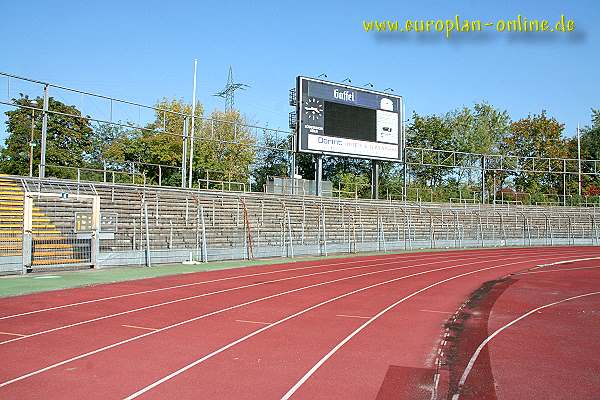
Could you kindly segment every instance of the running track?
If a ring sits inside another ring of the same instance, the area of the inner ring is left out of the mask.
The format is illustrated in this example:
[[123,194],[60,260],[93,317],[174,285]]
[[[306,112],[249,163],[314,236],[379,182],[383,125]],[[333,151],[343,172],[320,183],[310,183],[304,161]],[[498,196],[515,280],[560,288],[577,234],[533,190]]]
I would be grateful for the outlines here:
[[422,253],[336,259],[254,267],[150,279],[0,299],[0,399],[42,398],[89,399],[155,398],[232,399],[341,399],[431,398],[435,358],[444,323],[470,293],[486,281],[542,264],[585,257],[600,257],[600,249],[589,247],[502,249]]

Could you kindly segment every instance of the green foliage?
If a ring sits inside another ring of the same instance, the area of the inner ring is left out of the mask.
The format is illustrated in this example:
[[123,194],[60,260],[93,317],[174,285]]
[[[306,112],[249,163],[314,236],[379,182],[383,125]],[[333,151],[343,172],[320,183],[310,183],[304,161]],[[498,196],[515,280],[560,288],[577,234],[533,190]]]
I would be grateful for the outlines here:
[[447,114],[446,118],[452,129],[453,142],[457,151],[484,154],[498,153],[501,149],[501,144],[509,133],[510,129],[510,117],[506,111],[501,111],[484,102],[485,103],[476,103],[472,109],[464,107],[462,109],[453,111]]
[[256,165],[252,173],[255,183],[256,190],[260,191],[267,182],[268,177],[279,176],[284,176],[287,174],[290,162],[288,159],[288,154],[278,149],[289,148],[289,137],[278,137],[271,131],[264,130],[264,146],[258,152],[258,156],[256,160]]
[[352,198],[356,197],[361,198],[369,197],[371,188],[370,181],[370,175],[366,174],[358,174],[351,172],[344,172],[340,170],[330,179],[332,181],[333,189],[339,191],[338,195],[341,197]]
[[[567,148],[562,137],[564,126],[552,117],[548,117],[545,110],[537,115],[530,115],[511,124],[511,130],[504,143],[506,151],[511,155],[522,157],[538,157],[563,158],[568,156]],[[543,192],[561,185],[561,177],[555,174],[536,174],[524,172],[520,173],[513,173],[515,185],[519,190],[532,193]],[[530,168],[534,165],[526,165]]]
[[[210,115],[210,120],[202,122],[200,134],[195,142],[194,159],[194,174],[201,179],[205,178],[207,170],[209,173],[209,178],[217,180],[234,178],[237,182],[248,182],[250,167],[256,156],[255,144],[256,140],[252,133],[246,125],[246,121],[239,111],[235,110],[227,112],[215,111]],[[218,171],[217,175],[211,175],[211,171]]]
[[[414,113],[412,119],[411,124],[406,128],[407,141],[407,146],[420,148],[446,150],[450,150],[454,147],[452,123],[446,115],[442,117],[437,115],[423,116]],[[411,168],[411,172],[419,183],[428,184],[434,186],[441,184],[444,178],[451,172],[446,168],[436,166],[414,165]],[[436,161],[435,156],[428,152],[426,157],[433,157],[425,159],[425,163],[432,163]]]
[[[81,113],[76,107],[67,105],[51,97],[49,97],[49,110],[62,114],[48,113],[47,134],[46,168],[52,170],[52,166],[73,167],[83,166],[90,161],[93,155],[93,131],[87,118],[81,118]],[[10,134],[0,155],[1,170],[5,173],[21,175],[29,175],[29,144],[31,140],[31,131],[32,111],[24,107],[6,112],[7,120],[7,130]],[[33,116],[34,124],[34,132],[33,173],[37,174],[39,166],[41,141],[42,117],[41,112],[35,112]],[[43,107],[43,99],[39,98],[32,100],[25,96],[13,100],[17,105],[32,106],[38,108]],[[60,168],[61,171],[71,177],[75,176],[75,170],[67,174],[67,169]],[[78,117],[66,116],[73,115]]]

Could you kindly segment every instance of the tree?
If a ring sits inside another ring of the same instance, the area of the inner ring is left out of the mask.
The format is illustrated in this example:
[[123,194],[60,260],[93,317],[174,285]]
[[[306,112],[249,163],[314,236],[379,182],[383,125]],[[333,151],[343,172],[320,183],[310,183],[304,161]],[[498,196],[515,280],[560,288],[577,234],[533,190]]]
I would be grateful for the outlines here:
[[[411,123],[407,128],[406,132],[407,138],[407,146],[419,148],[445,150],[451,150],[453,147],[452,126],[449,122],[448,118],[435,115],[427,116],[423,116],[413,113],[413,117]],[[449,168],[439,166],[411,165],[410,169],[416,180],[423,184],[434,186],[441,184],[443,180],[450,172]],[[425,152],[425,162],[435,163],[436,159],[430,152]]]
[[[581,150],[581,158],[584,160],[600,160],[600,110],[591,109],[591,125],[582,128],[580,132]],[[590,175],[586,174],[582,176],[582,183],[585,194],[591,194],[595,195],[600,189],[600,176],[596,175]],[[573,137],[569,142],[569,158],[577,158],[577,138]],[[594,170],[594,166],[585,162],[581,164],[583,172],[590,172]]]
[[[497,109],[487,103],[475,103],[472,109],[466,107],[450,112],[446,116],[452,128],[453,142],[457,151],[469,153],[484,154],[494,154],[503,153],[502,144],[510,132],[510,125],[511,121],[507,111]],[[502,188],[504,182],[508,175],[500,170],[495,172],[487,174],[486,187],[490,188],[495,187]],[[456,187],[459,191],[464,174],[468,177],[468,182],[472,181],[472,175],[475,171],[477,176],[481,176],[479,171],[468,168],[457,170],[457,176]]]
[[[68,106],[50,96],[48,114],[46,149],[46,169],[48,174],[63,177],[76,177],[76,171],[63,167],[83,167],[91,160],[93,149],[93,131],[87,118],[82,116],[80,111],[74,106]],[[28,175],[29,171],[29,147],[31,131],[32,110],[20,107],[14,110],[6,112],[8,137],[0,157],[2,171],[9,174]],[[41,147],[42,112],[35,112],[34,119],[34,138],[33,167],[34,175],[38,171]],[[18,99],[12,99],[15,104],[23,106],[32,106],[32,101],[26,96],[22,96]],[[42,108],[43,100],[39,97],[33,100],[35,108]]]
[[255,146],[256,140],[247,124],[245,119],[238,110],[224,112],[218,111],[212,112],[209,120],[204,120],[201,125],[200,132],[195,143],[194,156],[194,175],[199,179],[205,179],[207,173],[210,180],[234,181],[248,183],[250,166],[254,161],[256,154]]
[[[137,170],[144,173],[149,182],[157,183],[160,173],[163,182],[168,185],[179,185],[181,181],[181,169],[183,146],[183,131],[185,115],[191,115],[191,105],[186,103],[181,99],[175,99],[169,100],[164,98],[155,104],[155,120],[141,129],[132,128],[130,130],[112,127],[106,134],[113,139],[105,148],[103,154],[105,160],[118,161],[113,165],[117,170],[124,167],[117,162],[123,162],[131,161],[139,163]],[[201,104],[197,104],[196,111],[195,131],[197,137],[201,131],[203,108]],[[191,133],[191,118],[187,117],[187,131]],[[159,170],[158,165],[164,166]]]
[[289,149],[290,137],[278,137],[271,131],[265,130],[264,137],[264,145],[258,152],[256,162],[256,166],[253,171],[253,176],[257,190],[262,190],[269,177],[276,176],[285,176],[289,167],[289,153],[283,149]]
[[[567,156],[567,150],[566,143],[562,137],[564,126],[554,118],[548,117],[544,109],[541,114],[528,116],[512,123],[510,131],[503,144],[504,149],[511,155],[522,157],[532,157],[563,158]],[[536,174],[525,172],[513,173],[518,190],[525,191],[531,193],[548,192],[562,186],[561,177],[554,173]],[[525,168],[530,168],[534,165],[525,159]]]
[[447,114],[447,119],[452,128],[453,143],[454,142],[458,151],[483,154],[498,153],[500,150],[501,144],[510,131],[510,118],[507,112],[495,108],[487,103],[475,103],[472,109],[465,107],[453,111]]

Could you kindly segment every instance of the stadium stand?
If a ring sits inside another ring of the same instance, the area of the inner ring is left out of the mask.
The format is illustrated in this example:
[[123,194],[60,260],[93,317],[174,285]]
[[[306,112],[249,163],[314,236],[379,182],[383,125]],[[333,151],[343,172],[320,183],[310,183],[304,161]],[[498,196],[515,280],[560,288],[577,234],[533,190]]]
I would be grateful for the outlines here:
[[[150,186],[96,183],[3,176],[0,180],[1,245],[0,250],[1,272],[10,273],[90,266],[101,267],[165,263],[272,257],[288,257],[337,253],[445,248],[585,244],[598,244],[596,208],[449,203],[445,204],[279,195],[262,193],[180,189]],[[23,198],[27,193],[61,193],[59,197],[34,196],[31,265],[22,266]],[[93,260],[88,221],[91,217],[90,200],[77,197],[83,193],[100,197],[101,217],[97,258]]]

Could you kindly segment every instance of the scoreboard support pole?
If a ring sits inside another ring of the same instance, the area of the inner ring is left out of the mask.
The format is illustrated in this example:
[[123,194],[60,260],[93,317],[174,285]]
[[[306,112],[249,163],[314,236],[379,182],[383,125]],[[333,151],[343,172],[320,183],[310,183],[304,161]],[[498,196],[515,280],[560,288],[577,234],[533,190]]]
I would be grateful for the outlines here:
[[371,176],[371,198],[374,199],[378,199],[379,197],[379,165],[378,161],[374,160],[372,160],[371,165],[372,163]]
[[319,154],[315,156],[315,192],[316,196],[322,196],[322,158],[323,158],[322,154]]

